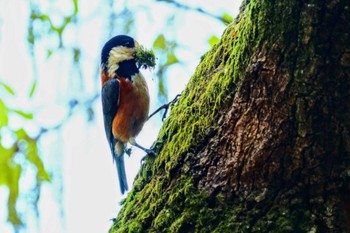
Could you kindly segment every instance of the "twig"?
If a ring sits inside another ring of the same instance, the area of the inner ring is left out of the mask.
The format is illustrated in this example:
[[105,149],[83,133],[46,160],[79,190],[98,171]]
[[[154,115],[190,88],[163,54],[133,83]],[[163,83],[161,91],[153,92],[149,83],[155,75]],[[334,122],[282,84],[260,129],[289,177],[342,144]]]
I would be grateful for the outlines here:
[[149,119],[161,110],[164,109],[165,109],[165,111],[162,117],[162,121],[164,121],[165,118],[168,111],[170,105],[176,103],[178,99],[181,95],[182,94],[177,94],[179,95],[176,95],[174,99],[168,103],[163,105],[153,112],[148,118]]

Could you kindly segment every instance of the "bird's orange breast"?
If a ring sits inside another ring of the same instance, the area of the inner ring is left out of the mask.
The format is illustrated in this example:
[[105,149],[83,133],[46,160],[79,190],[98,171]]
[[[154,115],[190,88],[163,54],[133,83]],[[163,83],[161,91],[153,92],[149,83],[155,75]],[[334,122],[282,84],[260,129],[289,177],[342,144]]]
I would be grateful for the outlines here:
[[133,82],[123,78],[118,78],[120,86],[120,96],[118,108],[117,112],[112,125],[112,130],[113,136],[121,141],[126,142],[132,137],[135,137],[141,130],[145,122],[148,118],[149,110],[149,97],[147,85],[143,78],[144,77],[137,77],[142,80],[136,80]]

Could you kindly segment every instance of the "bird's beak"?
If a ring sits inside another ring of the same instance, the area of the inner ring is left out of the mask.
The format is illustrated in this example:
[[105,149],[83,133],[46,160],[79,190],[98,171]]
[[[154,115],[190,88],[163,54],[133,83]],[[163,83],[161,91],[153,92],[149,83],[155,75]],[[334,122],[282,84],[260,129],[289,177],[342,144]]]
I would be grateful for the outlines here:
[[134,39],[135,50],[137,51],[141,49],[142,48],[139,43],[135,40]]

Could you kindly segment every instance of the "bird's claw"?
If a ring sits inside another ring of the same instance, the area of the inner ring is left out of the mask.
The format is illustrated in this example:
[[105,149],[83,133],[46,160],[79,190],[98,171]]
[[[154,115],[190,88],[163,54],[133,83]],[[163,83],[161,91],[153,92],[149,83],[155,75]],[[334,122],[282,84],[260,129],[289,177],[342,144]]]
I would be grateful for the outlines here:
[[156,156],[156,153],[151,149],[146,149],[144,150],[147,154],[141,158],[141,162],[139,163],[143,164],[143,163],[148,156]]
[[156,155],[154,151],[151,149],[147,149],[144,151],[148,154],[146,155]]
[[130,157],[132,152],[132,148],[128,148],[126,149],[125,150],[125,154],[126,154]]

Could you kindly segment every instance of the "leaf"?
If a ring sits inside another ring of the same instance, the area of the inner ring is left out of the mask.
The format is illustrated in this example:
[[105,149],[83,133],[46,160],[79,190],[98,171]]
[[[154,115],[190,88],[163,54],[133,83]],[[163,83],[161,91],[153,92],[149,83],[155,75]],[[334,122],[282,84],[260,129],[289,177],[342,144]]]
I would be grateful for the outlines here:
[[232,23],[234,19],[233,18],[232,16],[226,13],[224,13],[221,17],[221,21],[222,19],[223,23],[228,24]]
[[15,226],[19,226],[23,224],[19,215],[16,208],[16,205],[19,193],[19,179],[21,175],[22,170],[21,166],[17,164],[13,164],[10,168],[10,173],[8,177],[9,179],[8,183],[9,185],[9,190],[8,211],[8,220],[11,224]]
[[37,141],[33,139],[29,139],[27,148],[26,155],[27,160],[33,164],[36,167],[37,171],[37,180],[38,182],[45,181],[49,181],[51,180],[49,175],[46,171],[45,169],[42,161],[38,154]]
[[0,100],[0,128],[4,126],[7,126],[8,124],[8,109],[5,104],[4,104],[2,100]]
[[1,173],[0,178],[0,186],[3,185],[8,185],[8,179],[7,181],[9,174],[9,164],[11,163],[11,159],[14,152],[15,154],[15,147],[13,146],[10,148],[9,149],[4,147],[0,144],[0,169]]
[[22,127],[21,129],[19,129],[14,132],[17,138],[17,142],[18,141],[22,139],[26,139],[28,138],[28,134],[27,133]]
[[47,52],[47,58],[50,58],[53,54],[53,50],[52,49],[48,49]]
[[208,39],[208,44],[209,42],[210,46],[213,46],[221,41],[220,40],[217,36],[212,36]]
[[36,89],[37,84],[37,80],[34,80],[33,84],[32,85],[29,93],[29,97],[32,98],[34,93]]
[[135,23],[135,19],[132,17],[130,17],[130,19],[129,17],[124,25],[124,29],[127,34],[129,34],[133,29],[133,27]]
[[0,180],[0,185],[5,185],[9,192],[9,197],[7,202],[8,216],[8,220],[14,227],[19,226],[23,224],[16,208],[16,205],[19,194],[19,181],[21,174],[22,169],[20,165],[14,163],[12,158],[15,151],[15,145],[8,149],[4,148],[0,143],[0,169],[1,173]]
[[36,18],[41,20],[42,21],[47,21],[51,24],[52,24],[51,19],[47,14],[39,14],[41,15],[36,15]]
[[178,58],[174,55],[176,54],[168,54],[167,57],[166,66],[170,66],[171,65],[179,62]]
[[32,46],[34,45],[35,41],[35,37],[33,27],[31,24],[28,28],[27,39],[28,43]]
[[24,112],[21,110],[14,110],[12,111],[23,117],[27,119],[33,119],[33,114],[32,113],[28,113]]
[[4,88],[9,94],[14,95],[15,95],[15,93],[13,89],[9,86],[6,84],[2,82],[0,82],[0,85],[4,87]]
[[160,49],[165,49],[166,47],[166,45],[167,43],[163,34],[160,34],[156,39],[153,44],[153,48],[155,49],[162,50]]
[[159,90],[159,94],[160,96],[165,98],[166,100],[167,98],[167,94],[166,87],[164,81],[166,80],[162,79],[159,79],[158,88]]
[[73,0],[74,9],[74,13],[72,14],[76,15],[78,12],[79,11],[78,0]]

